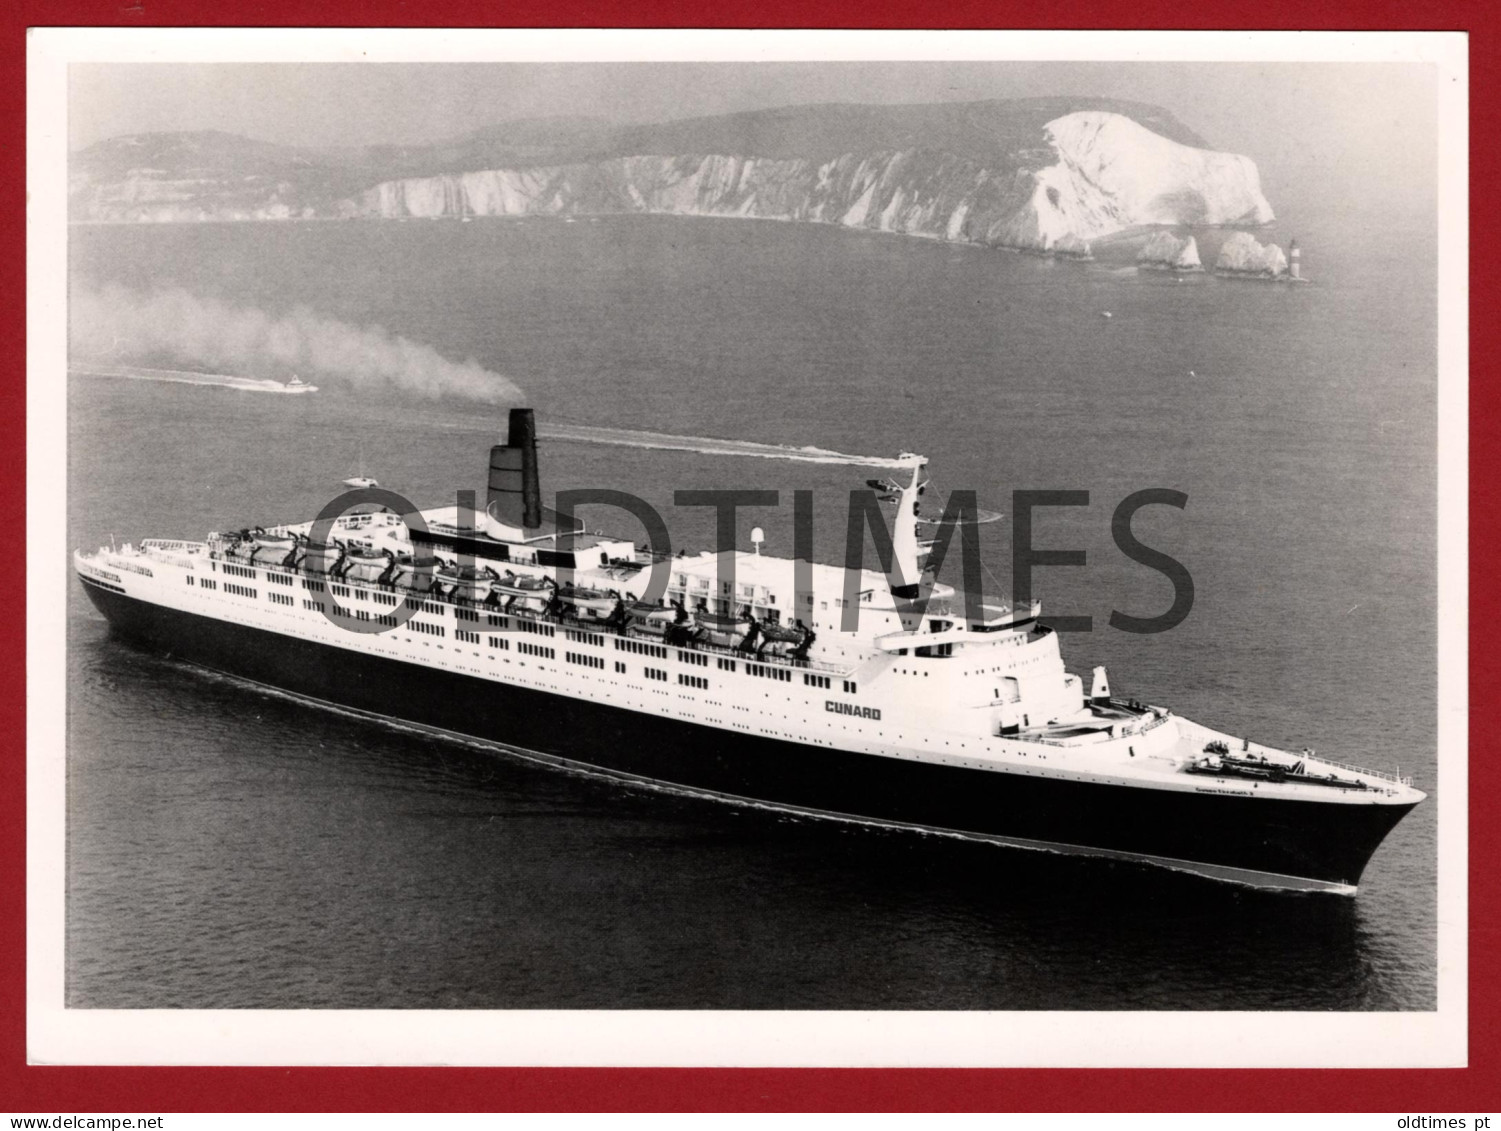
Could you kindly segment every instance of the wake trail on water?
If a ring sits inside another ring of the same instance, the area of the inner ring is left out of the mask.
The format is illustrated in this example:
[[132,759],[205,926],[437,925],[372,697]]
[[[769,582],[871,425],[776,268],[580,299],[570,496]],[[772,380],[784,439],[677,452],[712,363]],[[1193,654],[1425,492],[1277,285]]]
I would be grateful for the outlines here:
[[302,305],[279,317],[257,308],[194,295],[181,288],[141,291],[114,284],[99,286],[80,278],[69,289],[69,358],[74,367],[143,365],[182,366],[242,375],[236,380],[285,379],[295,374],[367,390],[383,389],[426,398],[456,397],[491,404],[521,404],[524,394],[511,380],[472,361],[454,362],[433,349],[376,325],[357,326],[321,315]]
[[843,465],[890,469],[903,469],[912,467],[912,460],[851,454],[810,446],[799,447],[750,441],[689,436],[618,428],[540,421],[537,427],[538,438],[563,441],[605,444],[643,449],[680,451],[709,455],[737,456],[834,465]]
[[284,383],[270,379],[248,378],[233,375],[157,369],[119,365],[80,363],[68,365],[68,372],[73,375],[122,379],[141,380],[235,388],[247,391],[285,394],[288,390]]

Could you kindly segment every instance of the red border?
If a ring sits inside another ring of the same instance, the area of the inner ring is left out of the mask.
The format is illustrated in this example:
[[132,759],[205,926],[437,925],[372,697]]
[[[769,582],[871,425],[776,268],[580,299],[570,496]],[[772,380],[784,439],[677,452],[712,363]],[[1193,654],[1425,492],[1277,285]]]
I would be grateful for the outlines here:
[[[0,617],[0,1016],[0,1107],[20,1112],[642,1110],[1392,1111],[1463,1114],[1501,1109],[1501,1032],[1498,1028],[1498,894],[1493,863],[1501,860],[1501,825],[1493,799],[1501,795],[1501,742],[1477,725],[1471,735],[1470,1003],[1470,1068],[1459,1070],[896,1070],[51,1068],[25,1065],[24,713],[26,640],[21,616]],[[119,0],[115,4],[26,0],[10,14],[0,66],[0,158],[7,166],[0,220],[0,286],[7,330],[0,343],[0,509],[17,525],[25,505],[24,327],[25,27],[32,25],[168,26],[201,25],[305,26],[966,27],[1108,28],[1121,27],[1372,29],[1432,28],[1469,31],[1472,102],[1471,193],[1478,203],[1471,246],[1481,249],[1473,276],[1471,365],[1483,377],[1471,384],[1472,625],[1501,620],[1501,596],[1480,565],[1501,547],[1496,500],[1501,453],[1501,390],[1487,378],[1501,349],[1494,311],[1499,293],[1492,263],[1499,233],[1487,189],[1501,181],[1501,163],[1486,127],[1497,109],[1495,89],[1497,6],[1445,0],[1425,5],[1289,0],[1184,5],[1165,0],[1073,0],[1012,11],[973,0],[943,6],[889,0],[734,0],[711,11],[689,0],[615,1],[520,9],[465,0],[414,8],[397,0],[217,0],[212,6],[183,0]],[[1471,635],[1471,694],[1501,684],[1501,656],[1487,634]]]

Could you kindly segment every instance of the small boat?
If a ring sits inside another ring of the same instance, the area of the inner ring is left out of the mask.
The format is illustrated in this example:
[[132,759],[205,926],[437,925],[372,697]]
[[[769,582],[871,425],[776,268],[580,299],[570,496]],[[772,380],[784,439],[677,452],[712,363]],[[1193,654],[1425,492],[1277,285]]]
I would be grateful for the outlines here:
[[355,547],[350,549],[340,572],[342,576],[354,581],[376,582],[386,573],[392,562],[394,555],[386,551],[380,551],[367,547]]
[[492,603],[498,601],[506,607],[539,612],[544,610],[551,604],[556,584],[549,576],[516,575],[508,571],[504,576],[494,579],[491,583],[489,598]]
[[449,565],[440,568],[438,574],[439,581],[450,589],[451,595],[462,600],[478,603],[484,602],[490,595],[496,579],[494,571],[484,567]]
[[359,473],[343,480],[343,485],[352,489],[367,489],[379,487],[379,482],[374,478],[364,474],[364,454],[363,445],[361,445],[359,461]]
[[755,622],[749,615],[730,616],[701,611],[697,615],[698,622],[704,631],[706,642],[717,646],[731,648],[737,647],[747,636]]
[[559,588],[556,595],[558,600],[573,611],[575,616],[581,620],[605,621],[610,618],[620,600],[617,594],[607,590],[594,589],[581,587],[566,586]]
[[303,394],[317,392],[319,387],[303,381],[294,374],[290,380],[284,384],[283,391],[288,394]]
[[291,534],[282,534],[270,532],[257,528],[251,537],[258,549],[278,549],[284,552],[291,549],[297,539]]
[[639,602],[628,610],[629,628],[634,631],[653,636],[664,636],[668,629],[678,620],[678,610],[671,606],[656,605]]
[[759,623],[760,633],[760,641],[756,648],[756,654],[759,658],[770,648],[778,655],[785,655],[798,660],[806,660],[808,649],[814,638],[813,632],[801,623],[789,625],[763,620]]
[[343,562],[346,552],[342,545],[336,544],[314,542],[310,540],[306,544],[306,552],[301,564],[304,571],[315,574],[333,574]]

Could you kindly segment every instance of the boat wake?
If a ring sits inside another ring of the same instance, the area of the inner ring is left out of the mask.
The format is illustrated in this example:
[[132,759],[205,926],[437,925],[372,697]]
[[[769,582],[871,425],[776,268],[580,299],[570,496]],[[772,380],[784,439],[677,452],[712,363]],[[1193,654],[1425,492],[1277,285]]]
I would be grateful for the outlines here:
[[894,469],[911,468],[913,460],[909,459],[869,456],[846,453],[810,446],[799,447],[740,440],[688,436],[627,429],[553,422],[538,426],[538,436],[543,439],[624,446],[644,449],[682,451],[708,455],[738,456],[812,463]]
[[294,380],[292,384],[275,380],[191,371],[183,371],[127,366],[81,363],[68,365],[69,375],[108,378],[143,380],[234,388],[244,391],[280,394],[296,394],[316,391],[316,387]]

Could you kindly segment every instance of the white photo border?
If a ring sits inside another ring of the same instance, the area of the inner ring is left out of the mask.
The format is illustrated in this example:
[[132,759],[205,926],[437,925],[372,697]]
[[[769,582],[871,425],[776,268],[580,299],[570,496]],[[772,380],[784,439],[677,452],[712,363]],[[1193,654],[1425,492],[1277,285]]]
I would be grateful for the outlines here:
[[[27,245],[27,1044],[32,1064],[673,1066],[1456,1067],[1467,1064],[1468,612],[1468,44],[1460,33],[507,30],[441,29],[161,29],[41,28],[28,32]],[[64,1007],[65,686],[66,532],[66,385],[66,275],[67,67],[80,62],[826,62],[865,61],[1367,62],[1426,63],[1438,68],[1438,581],[1438,792],[1437,1005],[1431,1013],[1155,1012],[922,1012],[885,1013],[748,1011],[87,1010]]]

